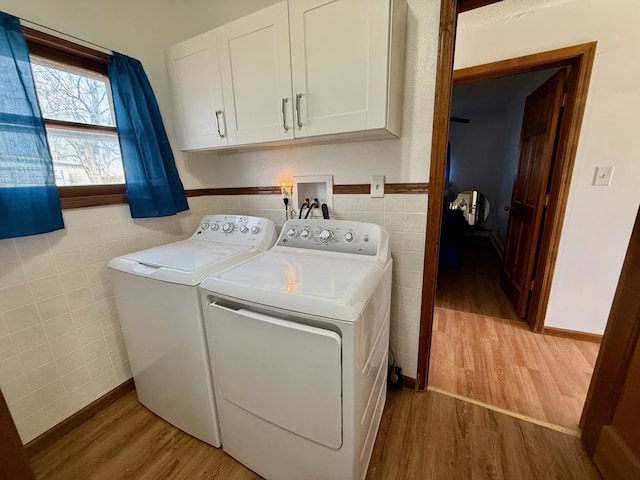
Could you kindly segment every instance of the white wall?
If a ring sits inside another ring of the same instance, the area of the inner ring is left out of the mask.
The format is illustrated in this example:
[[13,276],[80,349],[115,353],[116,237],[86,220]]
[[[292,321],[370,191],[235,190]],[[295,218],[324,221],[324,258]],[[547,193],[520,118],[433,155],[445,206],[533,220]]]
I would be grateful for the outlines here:
[[[598,42],[594,67],[558,255],[545,326],[603,334],[640,199],[640,145],[637,141],[637,113],[640,109],[640,89],[638,85],[640,65],[637,61],[637,46],[640,42],[640,10],[636,0],[539,0],[532,2],[506,1],[460,15],[456,47],[455,68],[461,68],[592,41]],[[591,186],[596,166],[613,165],[615,169],[612,185],[608,187]]]
[[491,210],[489,218],[483,224],[484,228],[492,229],[493,212],[499,202],[500,183],[504,174],[502,170],[505,136],[505,110],[499,105],[490,111],[476,112],[467,115],[471,122],[467,124],[451,122],[449,140],[451,144],[451,170],[450,179],[458,186],[460,191],[471,190],[476,190],[483,194],[489,201]]

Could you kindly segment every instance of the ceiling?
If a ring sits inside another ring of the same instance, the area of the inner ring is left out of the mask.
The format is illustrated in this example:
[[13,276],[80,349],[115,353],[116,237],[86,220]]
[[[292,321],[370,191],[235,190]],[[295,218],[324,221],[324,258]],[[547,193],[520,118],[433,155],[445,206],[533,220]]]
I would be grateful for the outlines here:
[[553,74],[558,69],[549,69],[539,71],[509,76],[454,86],[453,91],[451,116],[468,118],[474,113],[482,112],[499,109],[503,109],[521,92],[525,89],[532,90]]

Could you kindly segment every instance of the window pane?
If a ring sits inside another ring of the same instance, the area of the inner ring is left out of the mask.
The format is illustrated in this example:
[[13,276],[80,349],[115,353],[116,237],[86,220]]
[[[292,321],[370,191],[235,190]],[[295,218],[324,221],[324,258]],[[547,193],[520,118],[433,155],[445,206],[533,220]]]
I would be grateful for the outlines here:
[[106,78],[100,76],[87,71],[84,75],[80,69],[73,69],[65,70],[60,67],[53,66],[38,59],[32,58],[32,69],[40,106],[44,119],[50,119],[106,126],[115,126],[109,96],[109,89]]
[[124,175],[118,139],[116,134],[88,133],[63,129],[47,128],[48,140],[52,156],[55,176],[57,186],[84,185],[119,184],[124,183]]

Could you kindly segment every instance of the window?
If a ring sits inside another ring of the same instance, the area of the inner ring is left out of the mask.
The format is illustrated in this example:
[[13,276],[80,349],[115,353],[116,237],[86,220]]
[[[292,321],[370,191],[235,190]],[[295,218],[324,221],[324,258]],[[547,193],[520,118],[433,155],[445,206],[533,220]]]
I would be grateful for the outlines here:
[[55,62],[32,55],[31,65],[38,96],[38,101],[46,124],[49,146],[52,157],[57,186],[120,184],[124,183],[124,175],[110,95],[110,88],[106,77],[91,71]]
[[124,176],[107,72],[108,55],[93,49],[25,27],[23,29],[31,55],[31,64],[40,106],[45,122],[56,180],[63,208],[72,208],[119,203],[126,203]]

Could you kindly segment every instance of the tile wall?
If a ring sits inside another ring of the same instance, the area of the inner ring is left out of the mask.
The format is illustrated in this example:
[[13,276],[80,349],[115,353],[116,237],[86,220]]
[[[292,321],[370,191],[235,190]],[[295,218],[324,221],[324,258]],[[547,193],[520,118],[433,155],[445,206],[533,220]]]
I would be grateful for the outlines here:
[[[110,206],[64,211],[65,230],[42,235],[0,241],[0,385],[23,442],[28,442],[131,377],[128,361],[106,266],[109,259],[130,252],[182,239],[190,235],[204,214],[223,213],[254,215],[270,218],[280,227],[285,221],[284,207],[279,196],[268,195],[196,197],[189,199],[191,210],[172,217],[131,220],[127,206]],[[334,195],[334,218],[377,223],[388,229],[394,262],[392,300],[391,343],[404,375],[416,378],[421,284],[426,214],[426,194],[392,194],[375,200],[367,195]]]
[[66,229],[46,234],[0,241],[0,386],[22,439],[26,443],[78,410],[131,377],[128,361],[106,266],[109,259],[122,254],[174,241],[190,235],[209,208],[208,198],[195,198],[190,200],[191,210],[172,217],[132,220],[126,205],[69,210],[63,212]]

